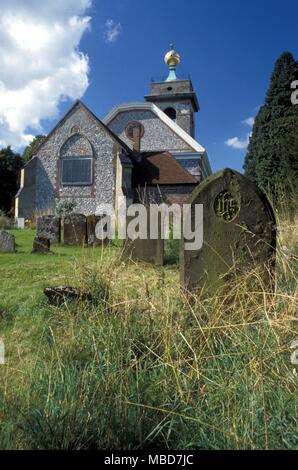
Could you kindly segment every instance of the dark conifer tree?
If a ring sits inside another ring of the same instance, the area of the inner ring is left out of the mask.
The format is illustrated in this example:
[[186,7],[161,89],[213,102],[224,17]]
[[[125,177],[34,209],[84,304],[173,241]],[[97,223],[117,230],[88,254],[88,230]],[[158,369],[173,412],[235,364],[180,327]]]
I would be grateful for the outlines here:
[[298,79],[298,64],[291,53],[285,51],[277,61],[274,70],[264,104],[260,109],[256,118],[244,165],[246,175],[255,180],[260,188],[272,196],[277,197],[280,190],[291,190],[291,192],[298,190],[298,105],[293,105],[291,98],[293,91],[291,87],[292,82]]

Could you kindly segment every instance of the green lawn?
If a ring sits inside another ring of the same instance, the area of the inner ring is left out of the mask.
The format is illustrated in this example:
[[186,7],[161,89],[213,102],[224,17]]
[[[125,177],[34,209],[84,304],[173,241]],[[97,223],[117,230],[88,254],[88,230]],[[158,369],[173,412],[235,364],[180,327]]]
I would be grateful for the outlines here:
[[26,229],[24,230],[14,230],[10,231],[16,236],[17,252],[13,254],[0,254],[0,305],[4,308],[16,308],[17,303],[21,302],[23,308],[35,301],[42,296],[43,288],[49,286],[72,285],[78,267],[87,263],[91,266],[101,262],[106,257],[116,253],[120,249],[114,248],[97,249],[89,248],[76,248],[52,245],[50,255],[36,254],[32,253],[33,240],[35,235],[35,230]]
[[[14,230],[9,231],[16,236],[17,252],[13,254],[0,253],[0,310],[26,310],[43,297],[43,288],[50,286],[75,286],[79,287],[82,281],[87,281],[83,274],[85,267],[90,273],[111,260],[120,258],[122,249],[119,242],[103,248],[99,247],[65,247],[61,245],[52,245],[50,255],[32,253],[33,240],[35,236],[35,231],[30,229]],[[173,256],[168,248],[168,259],[172,262]],[[148,272],[154,272],[158,271],[147,266]],[[177,270],[172,273],[178,280]],[[164,271],[171,271],[171,264]]]

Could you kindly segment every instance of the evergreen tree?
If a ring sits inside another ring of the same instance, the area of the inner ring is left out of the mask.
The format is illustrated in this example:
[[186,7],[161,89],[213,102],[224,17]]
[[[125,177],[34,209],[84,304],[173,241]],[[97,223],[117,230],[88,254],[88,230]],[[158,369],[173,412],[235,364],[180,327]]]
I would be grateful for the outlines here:
[[25,163],[29,163],[28,162],[34,155],[37,149],[45,139],[46,137],[43,135],[37,135],[33,140],[25,149],[23,153],[23,158]]
[[256,118],[244,165],[246,175],[255,180],[260,188],[271,195],[277,197],[279,188],[298,191],[298,105],[294,106],[291,101],[292,90],[291,83],[298,79],[298,64],[291,53],[285,51],[277,61],[274,70],[264,104],[260,109]]
[[9,213],[11,209],[13,203],[13,199],[18,191],[19,185],[19,179],[20,171],[23,165],[23,160],[20,155],[13,152],[9,146],[0,150],[0,210],[4,211],[5,213]]

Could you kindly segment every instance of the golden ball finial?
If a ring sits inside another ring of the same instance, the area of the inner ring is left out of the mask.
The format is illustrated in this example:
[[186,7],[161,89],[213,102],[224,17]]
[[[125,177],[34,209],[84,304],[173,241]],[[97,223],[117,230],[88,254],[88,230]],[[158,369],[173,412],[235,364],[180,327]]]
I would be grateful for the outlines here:
[[180,64],[181,58],[180,60],[180,55],[175,51],[172,45],[170,47],[171,51],[167,52],[164,58],[165,63],[170,67],[175,67]]

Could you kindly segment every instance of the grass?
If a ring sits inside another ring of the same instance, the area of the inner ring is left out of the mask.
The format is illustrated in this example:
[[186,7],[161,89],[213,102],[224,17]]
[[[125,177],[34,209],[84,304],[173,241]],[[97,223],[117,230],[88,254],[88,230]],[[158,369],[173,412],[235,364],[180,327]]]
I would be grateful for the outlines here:
[[[298,449],[297,410],[297,378],[290,363],[290,344],[297,336],[297,224],[285,220],[281,226],[276,291],[273,296],[260,282],[255,292],[248,291],[248,278],[239,279],[237,284],[209,299],[183,293],[179,287],[179,275],[173,246],[167,246],[168,265],[162,268],[122,262],[120,247],[110,247],[102,249],[53,247],[53,255],[31,255],[34,232],[30,230],[15,231],[19,253],[0,255],[0,334],[6,345],[6,364],[0,367],[0,449]],[[53,285],[74,285],[93,292],[93,302],[67,302],[59,308],[48,304],[42,288]]]

